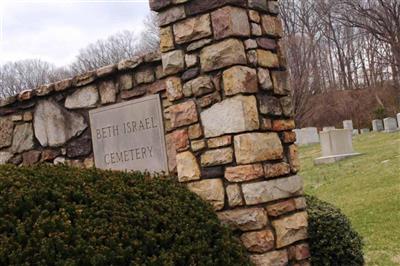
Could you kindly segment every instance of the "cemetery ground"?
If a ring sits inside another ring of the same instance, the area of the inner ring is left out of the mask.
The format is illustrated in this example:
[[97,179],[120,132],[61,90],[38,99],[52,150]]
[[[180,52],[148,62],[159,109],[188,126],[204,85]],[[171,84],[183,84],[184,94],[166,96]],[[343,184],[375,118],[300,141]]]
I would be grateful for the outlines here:
[[400,229],[399,225],[400,217],[400,133],[370,133],[353,137],[354,150],[365,155],[350,158],[331,165],[313,166],[313,159],[320,155],[320,144],[305,146],[300,148],[301,174],[305,181],[305,188],[307,193],[318,197],[339,207],[350,219],[355,229],[363,236],[365,245],[364,250],[367,265],[377,265],[381,266],[392,265],[400,265]]

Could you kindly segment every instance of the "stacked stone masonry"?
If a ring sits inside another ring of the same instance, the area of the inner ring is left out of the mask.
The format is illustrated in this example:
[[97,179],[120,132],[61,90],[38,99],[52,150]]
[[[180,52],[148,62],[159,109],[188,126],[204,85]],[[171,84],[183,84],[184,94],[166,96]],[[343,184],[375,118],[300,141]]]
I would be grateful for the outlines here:
[[285,55],[281,44],[282,30],[277,1],[253,0],[150,0],[150,8],[159,13],[160,35],[160,52],[128,60],[68,79],[22,92],[16,96],[0,100],[0,163],[12,163],[18,165],[30,165],[41,162],[64,163],[80,167],[94,167],[88,111],[95,108],[158,93],[162,100],[169,172],[176,175],[179,182],[185,183],[189,189],[211,204],[222,222],[232,227],[241,239],[255,265],[309,265],[309,253],[307,241],[307,214],[301,178],[297,175],[299,164],[295,142],[293,114]]

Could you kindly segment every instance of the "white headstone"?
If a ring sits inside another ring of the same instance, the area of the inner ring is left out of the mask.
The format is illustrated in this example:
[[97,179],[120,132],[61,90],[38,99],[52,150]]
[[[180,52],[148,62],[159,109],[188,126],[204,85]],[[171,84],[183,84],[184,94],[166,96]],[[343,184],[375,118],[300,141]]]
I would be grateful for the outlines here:
[[386,118],[383,120],[384,124],[384,126],[385,132],[389,133],[394,132],[398,130],[397,126],[397,122],[395,118],[393,118],[389,117],[391,118]]
[[397,120],[398,128],[400,128],[400,113],[397,113]]
[[95,164],[97,168],[119,170],[131,170],[155,172],[168,172],[162,115],[160,97],[157,95],[150,96],[105,107],[89,111]]
[[358,135],[360,134],[359,129],[354,129],[353,128],[352,133],[353,136]]
[[330,131],[331,130],[335,130],[336,128],[331,126],[329,127],[323,127],[323,132]]
[[364,128],[360,130],[361,134],[365,134],[370,132],[370,129],[368,128]]
[[318,143],[319,141],[319,136],[317,128],[313,127],[310,127],[306,128],[301,128],[302,134],[305,138],[308,145],[309,144]]
[[372,122],[372,127],[374,132],[384,131],[382,130],[384,130],[383,121],[378,119],[374,120]]
[[293,131],[295,132],[296,136],[296,142],[294,142],[298,145],[301,145],[302,141],[301,129],[294,129]]
[[319,143],[319,137],[317,128],[313,127],[310,127],[306,128],[298,129],[294,130],[296,133],[296,139],[297,139],[296,143],[299,145],[305,145]]
[[320,132],[320,140],[322,153],[322,157],[315,159],[313,163],[318,164],[332,163],[345,158],[357,155],[360,153],[355,153],[353,149],[352,140],[352,130],[348,129],[335,129],[337,130],[332,130],[325,132]]
[[349,129],[353,130],[354,129],[353,126],[353,121],[351,120],[347,120],[343,121],[343,128],[345,129]]

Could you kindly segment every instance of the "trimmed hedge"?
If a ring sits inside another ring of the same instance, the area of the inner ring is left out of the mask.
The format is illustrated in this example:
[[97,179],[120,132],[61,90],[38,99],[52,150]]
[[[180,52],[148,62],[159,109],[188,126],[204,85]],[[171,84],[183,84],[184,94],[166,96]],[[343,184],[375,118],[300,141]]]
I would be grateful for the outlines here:
[[212,209],[196,196],[175,182],[164,179],[152,179],[138,173],[126,173],[106,171],[77,169],[64,166],[47,166],[43,165],[29,168],[9,166],[0,166],[0,265],[250,265],[246,253],[238,240],[232,236],[228,229],[222,227]]
[[353,229],[349,220],[339,209],[332,205],[322,201],[312,196],[306,196],[308,208],[309,224],[308,230],[310,239],[309,241],[311,256],[311,262],[313,266],[325,266],[329,265],[334,266],[350,265],[353,266],[364,265],[363,253],[362,249],[363,245],[360,235]]

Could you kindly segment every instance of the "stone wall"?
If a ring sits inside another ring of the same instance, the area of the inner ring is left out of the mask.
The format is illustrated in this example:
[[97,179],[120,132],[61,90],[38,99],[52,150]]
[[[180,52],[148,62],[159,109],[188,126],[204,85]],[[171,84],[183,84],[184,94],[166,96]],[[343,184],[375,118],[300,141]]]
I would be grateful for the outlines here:
[[163,104],[169,172],[177,174],[177,179],[212,205],[221,221],[231,226],[239,235],[256,265],[309,265],[307,238],[307,216],[302,181],[297,174],[299,167],[292,115],[290,92],[287,81],[286,61],[280,41],[282,31],[277,1],[252,0],[150,0],[150,7],[159,13],[161,42],[160,53],[125,61],[77,77],[41,87],[33,91],[25,91],[16,96],[0,101],[0,162],[29,165],[42,161],[57,163],[61,162],[82,167],[93,167],[93,159],[88,116],[89,109],[151,94],[160,94]]

